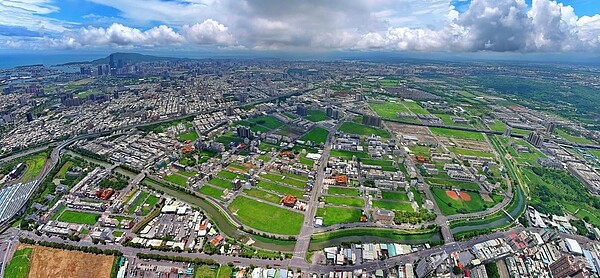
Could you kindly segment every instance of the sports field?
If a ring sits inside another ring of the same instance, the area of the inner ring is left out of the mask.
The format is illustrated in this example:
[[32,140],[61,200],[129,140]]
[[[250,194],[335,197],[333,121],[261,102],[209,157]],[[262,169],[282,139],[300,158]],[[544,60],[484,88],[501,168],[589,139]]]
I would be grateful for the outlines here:
[[99,214],[84,212],[77,211],[65,210],[62,214],[58,219],[58,221],[66,222],[70,223],[81,224],[94,225],[100,217],[100,215]]
[[239,195],[228,207],[230,211],[234,214],[237,219],[245,225],[261,231],[272,233],[290,235],[295,235],[299,233],[303,220],[303,214],[286,209],[278,206],[260,202]]
[[[483,211],[494,206],[496,202],[485,202],[478,193],[466,192],[460,192],[460,196],[456,192],[438,188],[431,188],[432,193],[437,204],[444,215],[450,215],[462,213],[470,213]],[[499,197],[495,199],[498,201]]]

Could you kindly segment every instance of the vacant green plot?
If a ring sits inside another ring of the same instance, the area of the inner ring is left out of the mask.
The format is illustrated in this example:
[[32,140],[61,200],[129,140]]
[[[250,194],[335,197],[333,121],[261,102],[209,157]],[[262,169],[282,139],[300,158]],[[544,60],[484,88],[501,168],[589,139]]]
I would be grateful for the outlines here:
[[230,164],[226,167],[229,169],[232,169],[238,171],[242,173],[247,173],[248,171],[248,167],[237,164]]
[[298,197],[304,196],[304,192],[296,189],[278,185],[276,184],[264,181],[263,182],[262,180],[258,182],[257,186],[266,190],[277,192],[283,195],[289,194]]
[[403,101],[402,103],[411,111],[415,114],[430,114],[427,110],[422,107],[417,103],[415,102]]
[[221,189],[215,188],[211,186],[206,185],[199,189],[200,194],[201,193],[210,196],[214,198],[219,199],[223,196],[223,189]]
[[201,265],[196,268],[194,277],[197,278],[216,278],[217,272],[216,274],[216,270],[210,269],[212,268],[208,265]]
[[372,127],[352,122],[345,122],[340,126],[339,130],[346,133],[359,135],[368,136],[374,135],[379,136],[383,138],[389,138],[390,134],[385,130],[381,128]]
[[290,235],[294,235],[298,234],[301,228],[303,220],[303,214],[269,204],[256,201],[239,195],[228,207],[238,220],[244,224],[256,229],[267,232],[272,233]]
[[260,116],[249,120],[248,121],[271,129],[275,129],[280,127],[283,126],[283,123],[274,117],[272,116]]
[[230,181],[228,181],[218,178],[213,178],[208,181],[209,184],[224,188],[230,189],[234,188],[233,187]]
[[314,234],[311,237],[311,243],[316,242],[326,242],[340,238],[359,236],[370,237],[377,237],[390,239],[394,242],[405,242],[413,244],[419,244],[413,241],[419,241],[425,244],[428,240],[440,237],[438,229],[424,230],[406,230],[392,229],[370,228],[349,228],[347,229],[341,229],[330,232]]
[[485,202],[478,193],[467,193],[471,199],[470,201],[465,201],[459,198],[458,200],[454,200],[446,194],[446,190],[438,188],[431,188],[432,193],[437,204],[444,215],[450,215],[462,213],[462,214],[483,211],[494,206],[496,204],[493,202]]
[[183,176],[190,177],[194,177],[198,172],[195,171],[189,172],[181,170],[177,171],[177,173]]
[[433,185],[446,186],[454,187],[465,190],[472,190],[479,191],[480,189],[479,185],[473,182],[467,182],[448,179],[441,179],[427,178],[426,180],[429,184]]
[[445,125],[452,126],[463,126],[468,127],[471,125],[467,124],[460,124],[456,123],[451,119],[456,116],[455,115],[449,114],[433,114],[437,117],[440,118]]
[[55,176],[55,178],[60,179],[65,179],[66,172],[74,165],[73,162],[69,161],[68,161],[63,164],[58,172]]
[[149,193],[145,191],[141,191],[143,192],[140,192],[140,195],[136,202],[131,205],[128,210],[130,214],[135,212],[137,207],[141,205],[149,194]]
[[144,216],[151,212],[155,206],[159,199],[157,196],[153,195],[149,195],[141,209],[142,211],[142,215]]
[[310,166],[313,166],[315,162],[314,160],[305,158],[304,157],[300,157],[299,156],[298,161],[302,164]]
[[261,125],[253,125],[250,129],[251,131],[265,133],[270,131],[271,129],[268,128]]
[[382,80],[378,80],[379,84],[384,87],[395,87],[399,85],[399,80],[395,79],[380,79]]
[[347,158],[345,159],[350,159],[354,156],[355,156],[360,159],[367,159],[370,157],[368,153],[362,152],[357,152],[341,150],[331,150],[330,153],[331,156],[338,157]]
[[358,190],[354,188],[350,188],[340,187],[329,186],[328,190],[328,194],[338,195],[355,196],[359,196],[359,194],[360,194]]
[[99,214],[84,212],[75,211],[69,210],[65,210],[58,219],[58,221],[71,223],[80,224],[94,225],[100,217],[100,215]]
[[458,155],[472,156],[483,157],[494,157],[493,153],[490,150],[489,152],[483,151],[475,150],[460,148],[452,147],[448,147],[448,150]]
[[563,138],[564,139],[570,142],[578,144],[594,144],[596,143],[584,137],[576,136],[572,135],[563,130],[559,128],[555,129],[556,134]]
[[173,174],[166,176],[164,179],[168,181],[184,187],[186,186],[187,180],[189,178],[176,174],[173,173]]
[[363,199],[359,198],[348,197],[330,196],[326,196],[324,201],[328,204],[339,205],[343,205],[355,207],[364,207],[365,203]]
[[494,123],[488,125],[491,130],[496,131],[504,132],[506,129],[507,125],[503,122],[499,120],[494,120]]
[[307,114],[308,114],[305,118],[305,119],[313,122],[317,122],[324,121],[329,119],[326,114],[325,112],[318,110],[309,110]]
[[261,177],[270,180],[274,182],[277,182],[285,184],[302,189],[304,189],[306,185],[306,180],[299,180],[295,178],[292,178],[290,174],[284,174],[285,176],[274,174],[269,173],[265,174],[259,176]]
[[32,248],[24,248],[22,249],[16,250],[10,262],[6,267],[5,272],[5,277],[22,278],[27,278],[29,273],[30,263],[31,257],[33,250]]
[[318,208],[316,216],[323,217],[323,225],[328,226],[337,224],[357,222],[359,221],[362,214],[362,209],[333,207],[326,206],[322,208]]
[[483,134],[478,132],[459,130],[443,128],[435,127],[430,127],[431,132],[436,135],[441,136],[448,137],[452,137],[466,139],[481,140],[485,140]]
[[305,141],[310,141],[316,144],[318,144],[325,143],[329,134],[327,130],[320,127],[315,127],[310,131],[300,138],[300,140]]
[[215,140],[215,141],[223,144],[226,146],[227,146],[233,142],[240,142],[244,141],[240,138],[239,138],[232,136],[226,135],[222,135],[224,136],[217,137]]
[[401,211],[414,212],[414,211],[410,203],[402,202],[391,201],[381,200],[375,200],[371,203],[373,203],[373,207],[380,208],[388,210]]
[[229,278],[231,277],[233,272],[233,268],[226,265],[221,265],[218,270],[217,277],[218,278]]
[[384,192],[386,191],[382,192],[382,198],[387,200],[406,201],[408,202],[409,200],[408,196],[406,193],[402,192]]
[[369,165],[383,166],[387,166],[390,167],[393,165],[393,161],[385,160],[377,160],[365,159],[361,159],[361,163]]
[[30,181],[34,179],[42,169],[44,164],[46,160],[46,158],[45,154],[43,155],[37,155],[33,156],[26,161],[27,168],[23,176],[23,181]]
[[191,131],[184,133],[182,133],[178,134],[178,139],[182,141],[188,141],[186,140],[194,141],[199,138],[199,136],[195,130],[191,130]]
[[272,203],[279,204],[279,203],[281,199],[280,197],[274,194],[258,189],[252,189],[248,190],[244,190],[244,193],[250,196],[258,198]]
[[239,174],[225,170],[221,170],[217,175],[225,179],[232,180],[239,176]]
[[386,102],[380,103],[370,102],[369,104],[371,108],[375,111],[377,115],[383,118],[387,118],[396,119],[397,117],[397,113],[406,113],[410,112],[403,104],[395,102]]

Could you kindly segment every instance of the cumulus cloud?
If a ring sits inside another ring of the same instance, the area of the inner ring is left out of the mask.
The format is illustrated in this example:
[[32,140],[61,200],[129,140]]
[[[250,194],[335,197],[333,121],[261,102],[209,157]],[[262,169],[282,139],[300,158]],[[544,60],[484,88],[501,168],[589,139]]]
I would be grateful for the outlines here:
[[227,27],[220,23],[212,19],[208,19],[201,23],[197,23],[193,25],[183,25],[182,32],[189,42],[201,44],[231,45],[234,41],[233,36],[229,32]]

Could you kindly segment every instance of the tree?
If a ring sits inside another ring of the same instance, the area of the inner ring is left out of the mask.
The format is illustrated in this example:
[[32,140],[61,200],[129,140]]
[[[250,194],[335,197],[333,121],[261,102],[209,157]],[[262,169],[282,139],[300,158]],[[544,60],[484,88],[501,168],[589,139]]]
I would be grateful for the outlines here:
[[460,268],[458,266],[454,266],[453,269],[453,274],[458,275],[462,272]]

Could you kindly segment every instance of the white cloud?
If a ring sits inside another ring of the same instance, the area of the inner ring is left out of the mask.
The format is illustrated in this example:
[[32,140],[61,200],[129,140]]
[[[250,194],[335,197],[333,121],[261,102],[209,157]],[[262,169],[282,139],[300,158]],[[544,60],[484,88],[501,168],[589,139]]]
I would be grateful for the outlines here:
[[44,31],[61,32],[67,30],[72,24],[72,23],[51,18],[46,16],[59,10],[55,5],[53,5],[51,0],[4,0],[0,2],[0,25],[10,26],[23,27],[31,31],[39,31],[43,33]]
[[212,19],[208,19],[203,22],[194,24],[190,26],[188,25],[184,25],[181,32],[182,32],[189,42],[199,44],[205,44],[228,45],[233,44],[234,40],[233,37],[229,32],[227,27],[220,23]]

